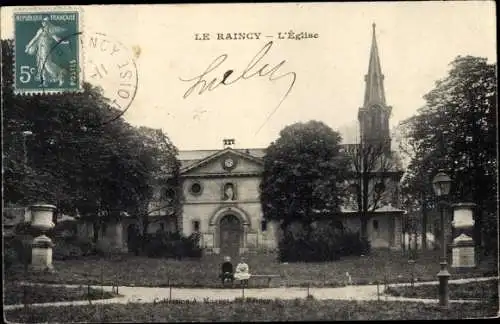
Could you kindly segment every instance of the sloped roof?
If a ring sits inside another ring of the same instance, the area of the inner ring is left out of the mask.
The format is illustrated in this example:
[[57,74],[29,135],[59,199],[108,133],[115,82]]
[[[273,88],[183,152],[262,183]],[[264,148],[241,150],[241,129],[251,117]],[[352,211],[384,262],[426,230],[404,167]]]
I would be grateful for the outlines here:
[[216,151],[212,154],[202,159],[197,160],[193,160],[192,162],[188,164],[186,163],[184,167],[181,167],[181,173],[185,173],[189,171],[207,163],[229,152],[234,152],[232,153],[242,157],[249,160],[252,160],[260,164],[263,164],[261,157],[257,157],[251,154],[250,155],[250,150],[237,150],[230,148],[224,148],[226,149]]
[[[213,150],[187,150],[179,151],[178,158],[181,163],[181,169],[184,169],[201,161],[221,151],[223,151],[226,149],[215,149]],[[240,153],[249,155],[256,158],[260,158],[264,157],[265,153],[265,148],[252,148],[250,149],[231,149],[234,151]]]
[[376,209],[375,212],[404,212],[404,210],[400,209],[395,207],[390,204],[388,204]]
[[[375,213],[402,213],[405,211],[403,210],[392,206],[391,204],[378,208],[373,211]],[[345,213],[356,213],[359,211],[346,204],[340,206],[340,212],[344,214]],[[313,210],[314,213],[324,213],[328,214],[329,210],[325,209],[322,210],[314,209]]]
[[[178,158],[181,163],[181,169],[185,169],[221,151],[223,151],[226,149],[214,149],[210,150],[183,150],[178,152]],[[391,151],[390,160],[390,167],[389,172],[393,172],[404,171],[401,158],[397,151]],[[247,149],[241,148],[238,149],[232,148],[233,151],[240,153],[247,154],[253,157],[261,159],[265,156],[265,148],[251,148]],[[354,149],[358,144],[340,144],[345,149]],[[353,167],[353,171],[355,171]]]

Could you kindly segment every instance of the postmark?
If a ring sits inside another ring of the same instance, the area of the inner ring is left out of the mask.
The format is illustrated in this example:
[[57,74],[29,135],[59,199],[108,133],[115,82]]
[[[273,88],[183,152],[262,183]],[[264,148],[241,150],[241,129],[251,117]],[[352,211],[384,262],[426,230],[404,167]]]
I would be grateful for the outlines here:
[[80,35],[81,46],[85,51],[85,81],[92,85],[100,88],[103,96],[107,99],[107,103],[113,110],[105,123],[109,122],[123,115],[130,107],[136,95],[138,86],[138,73],[135,58],[139,56],[137,47],[130,47],[113,37],[101,32],[85,32]]
[[[99,89],[109,109],[106,118],[98,124],[92,126],[98,127],[108,123],[122,116],[130,107],[134,99],[137,92],[138,82],[138,73],[135,58],[139,57],[140,48],[127,46],[118,40],[101,32],[94,32],[90,31],[77,33],[73,35],[69,35],[66,39],[79,39],[81,50],[85,52],[85,57],[82,67],[84,77],[83,81],[91,86]],[[64,46],[62,39],[51,51],[57,52],[59,46]]]
[[14,12],[14,88],[15,93],[20,94],[54,93],[75,92],[82,91],[83,73],[81,66],[83,54],[80,45],[79,36],[81,32],[81,10],[69,9],[49,9]]

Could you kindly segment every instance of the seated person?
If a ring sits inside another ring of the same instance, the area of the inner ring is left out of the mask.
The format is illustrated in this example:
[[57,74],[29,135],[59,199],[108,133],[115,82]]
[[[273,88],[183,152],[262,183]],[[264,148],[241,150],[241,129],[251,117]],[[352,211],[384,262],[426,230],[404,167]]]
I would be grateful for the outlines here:
[[233,266],[231,262],[230,263],[231,259],[228,255],[224,258],[224,262],[222,265],[221,270],[221,274],[222,284],[223,284],[228,280],[232,282],[233,282],[234,278],[233,273]]
[[237,266],[235,271],[234,278],[236,280],[240,280],[242,284],[248,285],[248,279],[250,278],[249,267],[244,258],[241,258],[241,259]]

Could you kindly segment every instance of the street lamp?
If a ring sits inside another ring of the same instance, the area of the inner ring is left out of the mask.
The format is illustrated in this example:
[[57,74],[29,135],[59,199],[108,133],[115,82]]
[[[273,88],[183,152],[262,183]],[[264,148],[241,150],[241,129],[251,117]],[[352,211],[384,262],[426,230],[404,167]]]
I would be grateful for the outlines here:
[[450,275],[447,268],[447,251],[445,233],[444,212],[444,208],[446,204],[444,201],[445,197],[449,194],[450,189],[452,180],[446,173],[439,171],[433,179],[432,183],[435,194],[440,199],[439,204],[440,212],[441,234],[441,246],[443,251],[442,258],[440,263],[441,269],[437,275],[439,280],[439,301],[441,306],[446,307],[448,306],[449,295],[448,292],[448,282]]
[[26,139],[29,135],[30,136],[34,134],[30,131],[24,131],[22,132],[23,140],[23,144],[24,162],[24,167],[26,168],[28,157],[27,150]]

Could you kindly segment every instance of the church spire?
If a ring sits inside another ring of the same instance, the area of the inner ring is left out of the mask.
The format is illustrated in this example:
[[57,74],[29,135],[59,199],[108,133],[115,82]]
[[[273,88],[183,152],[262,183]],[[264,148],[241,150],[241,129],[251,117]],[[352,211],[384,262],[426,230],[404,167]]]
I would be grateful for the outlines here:
[[386,105],[385,97],[385,93],[384,89],[383,82],[384,77],[381,70],[380,62],[377,45],[375,28],[376,26],[374,22],[372,25],[373,30],[372,41],[370,55],[368,73],[365,77],[366,87],[365,92],[364,103],[364,107],[367,108],[374,104]]

